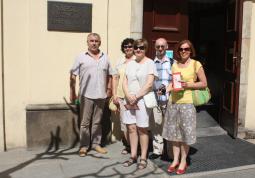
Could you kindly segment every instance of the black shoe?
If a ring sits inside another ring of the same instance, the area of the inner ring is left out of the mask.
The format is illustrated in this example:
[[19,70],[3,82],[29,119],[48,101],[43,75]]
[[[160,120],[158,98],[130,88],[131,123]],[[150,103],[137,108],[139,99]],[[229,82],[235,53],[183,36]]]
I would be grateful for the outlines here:
[[162,155],[159,155],[154,153],[150,155],[149,158],[149,159],[153,160],[158,158]]

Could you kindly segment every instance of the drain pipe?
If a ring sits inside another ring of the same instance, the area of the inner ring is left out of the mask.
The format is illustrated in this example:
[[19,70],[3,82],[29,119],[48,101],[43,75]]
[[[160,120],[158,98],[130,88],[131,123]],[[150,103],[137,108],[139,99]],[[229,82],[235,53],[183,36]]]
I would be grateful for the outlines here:
[[1,45],[1,49],[2,53],[1,57],[2,61],[1,59],[2,69],[2,77],[1,75],[2,83],[2,109],[3,115],[2,113],[3,123],[2,121],[3,125],[3,135],[4,151],[6,151],[7,150],[6,145],[6,138],[5,121],[5,97],[4,93],[5,95],[4,88],[4,31],[3,24],[4,26],[3,19],[4,21],[3,14],[4,14],[3,11],[4,10],[3,5],[3,0],[1,0],[1,38],[2,36]]

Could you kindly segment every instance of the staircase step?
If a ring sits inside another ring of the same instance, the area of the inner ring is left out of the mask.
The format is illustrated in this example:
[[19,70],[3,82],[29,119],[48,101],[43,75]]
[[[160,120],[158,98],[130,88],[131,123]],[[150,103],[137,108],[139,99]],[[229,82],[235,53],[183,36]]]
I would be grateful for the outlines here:
[[227,132],[219,126],[214,127],[200,128],[197,128],[197,137],[206,137],[211,136],[226,135],[227,133]]

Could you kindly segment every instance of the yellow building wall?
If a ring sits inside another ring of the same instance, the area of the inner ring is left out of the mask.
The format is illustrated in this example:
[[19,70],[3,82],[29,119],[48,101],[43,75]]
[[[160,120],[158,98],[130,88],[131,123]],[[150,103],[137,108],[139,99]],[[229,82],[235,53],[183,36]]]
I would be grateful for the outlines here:
[[[47,1],[43,0],[36,1],[30,0],[30,5],[29,10],[30,14],[29,33],[29,54],[30,52],[29,61],[29,69],[30,73],[29,78],[29,103],[33,104],[52,103],[64,103],[63,97],[66,97],[69,101],[69,70],[74,60],[74,57],[87,48],[86,43],[86,33],[77,33],[53,31],[47,31]],[[92,11],[92,27],[93,31],[99,33],[102,38],[102,50],[106,51],[107,47],[106,39],[107,39],[107,0],[93,0]],[[84,0],[68,1],[66,2],[73,2],[92,3],[92,1]]]
[[245,127],[249,129],[255,129],[255,114],[254,110],[255,96],[255,82],[254,84],[255,76],[255,34],[255,2],[253,1],[252,9],[251,26],[251,36],[250,47],[249,62],[248,67],[249,65],[248,72],[248,80],[247,99],[246,110]]
[[[6,128],[6,140],[7,148],[22,147],[26,147],[26,111],[25,109],[28,104],[41,104],[64,103],[63,97],[69,99],[69,70],[74,61],[74,57],[83,51],[87,49],[86,40],[87,33],[57,32],[59,31],[47,31],[47,0],[4,0],[4,38],[5,36],[4,52],[5,66],[4,64],[5,82],[5,98],[6,102],[5,106],[6,110],[5,114]],[[130,21],[131,1],[107,0],[63,0],[61,1],[73,2],[92,3],[92,31],[100,34],[102,39],[102,44],[101,48],[104,52],[108,52],[113,63],[121,55],[120,46],[122,39],[130,36]]]
[[[0,151],[3,151],[4,149],[4,137],[3,120],[3,103],[2,88],[3,84],[2,77],[0,77]],[[0,0],[0,74],[2,74],[2,53],[3,55],[2,50],[2,4]]]
[[28,27],[29,23],[29,0],[17,1],[19,0],[3,0],[4,34],[4,86],[5,94],[4,92],[5,102],[5,112],[6,134],[6,140],[7,148],[18,146],[24,146],[26,142],[25,131],[26,133],[25,124],[25,108],[28,100],[29,72],[28,68],[29,60],[29,31]]
[[108,43],[109,45],[108,52],[110,55],[112,62],[113,60],[113,65],[116,64],[117,60],[119,60],[123,55],[121,51],[121,44],[122,40],[128,37],[130,38],[130,33],[131,13],[131,1],[110,0],[109,3],[109,21],[108,25],[109,29],[109,34]]

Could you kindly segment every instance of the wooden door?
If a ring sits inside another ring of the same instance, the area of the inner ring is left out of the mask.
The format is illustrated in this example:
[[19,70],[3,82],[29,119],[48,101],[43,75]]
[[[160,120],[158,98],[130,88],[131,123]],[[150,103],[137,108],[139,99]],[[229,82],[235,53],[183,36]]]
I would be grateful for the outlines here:
[[236,137],[238,128],[238,116],[239,96],[240,74],[241,47],[241,30],[242,0],[226,0],[226,26],[225,53],[224,78],[223,93],[222,100],[222,104],[220,116],[220,124],[231,136]]
[[188,13],[187,15],[188,8],[188,4],[187,0],[144,0],[143,26],[143,38],[147,39],[149,44],[149,49],[146,55],[154,59],[155,55],[154,43],[157,38],[162,37],[167,39],[169,50],[174,50],[176,44],[181,40],[188,38]]

